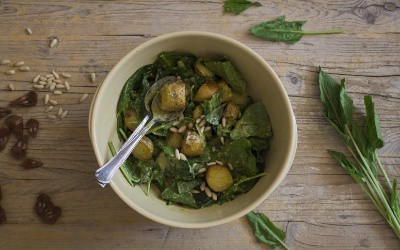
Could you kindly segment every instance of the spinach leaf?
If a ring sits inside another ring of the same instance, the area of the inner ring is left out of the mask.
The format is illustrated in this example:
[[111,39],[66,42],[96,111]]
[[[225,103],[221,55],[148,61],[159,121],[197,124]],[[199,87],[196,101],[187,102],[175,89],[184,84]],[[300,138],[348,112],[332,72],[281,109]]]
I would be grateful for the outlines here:
[[165,176],[169,177],[175,180],[181,180],[190,181],[195,179],[195,174],[197,173],[196,168],[191,165],[190,165],[188,161],[178,160],[173,156],[166,155],[168,161],[168,165],[165,170],[164,172]]
[[159,74],[163,76],[171,75],[180,76],[185,79],[190,78],[195,76],[194,65],[197,59],[197,57],[190,53],[170,51],[166,52],[161,52],[156,60],[155,64],[163,68],[164,72],[160,71]]
[[181,194],[189,192],[195,187],[199,185],[200,183],[201,182],[197,181],[181,182],[183,181],[179,182],[177,182],[177,189],[179,194]]
[[256,160],[254,156],[251,151],[251,146],[250,142],[246,139],[242,138],[231,142],[222,146],[220,150],[217,153],[217,159],[219,159],[223,162],[230,163],[233,165],[233,170],[232,172],[234,181],[243,176],[247,177],[256,175],[258,171],[257,172]]
[[379,119],[375,111],[374,104],[371,96],[364,96],[364,101],[366,109],[366,115],[367,131],[369,146],[373,148],[373,149],[382,148],[384,144],[383,139],[381,133],[379,122]]
[[209,100],[204,101],[202,105],[204,109],[205,117],[206,121],[214,125],[218,125],[225,107],[225,104],[221,104],[220,97],[221,99],[221,94],[222,93],[218,92],[214,95],[213,95],[211,99]]
[[253,6],[258,7],[262,6],[261,3],[257,2],[252,2],[245,0],[226,0],[228,1],[224,1],[224,8],[225,12],[235,13],[237,15],[244,11]]
[[264,106],[260,101],[251,105],[247,108],[239,121],[235,125],[235,127],[230,134],[231,140],[236,140],[240,138],[255,137],[264,138],[268,138],[272,136],[272,128],[269,116]]
[[250,137],[248,138],[247,138],[250,142],[252,150],[257,151],[262,151],[270,148],[270,146],[268,138]]
[[342,33],[344,32],[341,30],[332,30],[313,32],[307,32],[300,30],[305,21],[297,21],[289,22],[285,21],[285,16],[279,16],[276,20],[264,22],[254,26],[250,28],[250,33],[255,36],[260,37],[267,40],[275,42],[284,42],[288,44],[293,44],[299,41],[305,35],[335,34]]
[[268,217],[261,213],[257,213],[253,212],[248,213],[246,217],[247,217],[248,221],[252,228],[255,235],[259,242],[264,243],[274,248],[280,246],[286,249],[290,249],[284,242],[286,235],[282,230],[278,228],[270,221]]
[[174,203],[178,203],[189,206],[197,209],[197,205],[195,200],[193,197],[192,193],[189,191],[181,193],[179,193],[177,186],[177,184],[175,184],[170,187],[165,189],[161,194],[161,198]]
[[216,60],[218,61],[204,61],[205,66],[210,69],[213,73],[220,77],[224,79],[227,84],[235,91],[243,95],[246,91],[246,84],[244,80],[236,69],[230,61],[220,61]]

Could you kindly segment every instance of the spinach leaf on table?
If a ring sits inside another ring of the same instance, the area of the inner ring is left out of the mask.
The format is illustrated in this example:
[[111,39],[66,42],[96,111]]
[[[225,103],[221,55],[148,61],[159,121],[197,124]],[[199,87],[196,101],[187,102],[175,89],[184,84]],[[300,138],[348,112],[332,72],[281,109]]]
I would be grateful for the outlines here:
[[310,32],[302,31],[301,28],[306,21],[295,21],[289,22],[285,21],[285,16],[281,16],[274,20],[261,23],[250,28],[250,33],[255,36],[263,38],[263,39],[275,42],[284,42],[288,44],[293,44],[299,41],[305,35],[337,34],[344,32],[341,30],[330,30],[324,31]]
[[239,73],[235,68],[231,62],[226,60],[225,61],[221,61],[217,60],[218,61],[204,61],[205,66],[209,69],[215,74],[225,80],[226,83],[235,91],[243,95],[246,91],[246,84],[244,80]]
[[286,235],[282,230],[278,228],[270,221],[268,217],[261,213],[257,213],[253,212],[248,213],[246,217],[247,217],[248,221],[251,226],[256,237],[259,242],[267,244],[273,248],[281,246],[285,249],[290,249],[284,242]]
[[244,11],[253,6],[258,7],[262,6],[261,3],[257,2],[252,2],[245,0],[226,0],[228,1],[224,1],[224,8],[225,12],[228,12],[233,13],[237,15]]
[[234,129],[231,131],[230,136],[232,140],[236,140],[240,138],[256,137],[263,138],[268,138],[272,136],[272,128],[269,116],[264,106],[261,102],[257,102],[247,107],[239,121],[235,125]]

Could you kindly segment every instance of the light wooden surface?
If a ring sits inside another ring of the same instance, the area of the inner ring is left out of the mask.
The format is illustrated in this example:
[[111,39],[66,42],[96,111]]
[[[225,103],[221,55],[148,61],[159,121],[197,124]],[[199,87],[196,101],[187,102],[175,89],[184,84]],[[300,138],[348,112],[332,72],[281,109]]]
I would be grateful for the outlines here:
[[[355,101],[356,106],[361,107],[363,94],[371,94],[375,100],[386,144],[379,154],[391,177],[399,176],[400,156],[400,0],[344,0],[340,1],[310,0],[306,1],[282,0],[261,1],[263,7],[250,9],[238,16],[222,13],[222,1],[165,0],[111,1],[60,1],[0,0],[0,60],[23,61],[31,68],[31,72],[18,72],[13,77],[3,74],[10,67],[0,66],[0,107],[6,107],[9,101],[33,87],[29,82],[35,75],[47,73],[52,70],[71,73],[71,91],[55,98],[69,113],[65,119],[52,121],[45,118],[42,91],[38,107],[12,109],[25,118],[36,117],[41,123],[37,139],[30,141],[28,155],[42,159],[45,164],[41,169],[26,171],[21,168],[20,163],[9,156],[9,151],[16,139],[11,140],[6,150],[0,153],[0,182],[4,197],[2,204],[7,213],[8,223],[0,227],[0,249],[38,248],[55,248],[205,249],[264,249],[269,247],[257,243],[245,218],[214,228],[191,230],[167,227],[149,220],[129,208],[110,188],[102,189],[95,182],[94,175],[97,165],[89,139],[87,124],[90,101],[97,87],[115,63],[136,46],[158,35],[181,30],[198,30],[214,32],[231,37],[247,45],[261,55],[276,71],[289,95],[297,119],[299,140],[295,161],[285,181],[256,210],[266,214],[287,233],[287,244],[294,249],[400,249],[400,242],[366,196],[349,176],[339,168],[327,153],[326,149],[345,150],[334,132],[322,116],[316,74],[319,65],[336,78],[347,77],[348,91]],[[268,42],[250,36],[247,31],[251,25],[274,18],[285,14],[288,20],[307,20],[304,30],[345,29],[347,34],[331,36],[308,36],[295,45]],[[41,190],[49,193],[56,204],[63,208],[63,215],[54,226],[42,224],[33,212],[34,199]],[[89,99],[80,105],[77,100],[84,93],[89,93]],[[61,39],[57,47],[49,48],[52,37]],[[91,83],[88,76],[92,71],[97,74],[97,83]],[[17,91],[10,92],[7,86],[11,82]],[[29,26],[34,34],[29,36],[25,30]]]

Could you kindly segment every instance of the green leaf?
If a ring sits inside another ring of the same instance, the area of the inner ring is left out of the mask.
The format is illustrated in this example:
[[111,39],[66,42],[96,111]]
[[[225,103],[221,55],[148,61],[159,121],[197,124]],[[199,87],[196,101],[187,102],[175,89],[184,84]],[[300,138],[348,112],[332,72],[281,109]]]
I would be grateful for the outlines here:
[[362,171],[360,170],[348,160],[346,156],[342,153],[335,151],[328,150],[329,154],[335,158],[341,167],[345,169],[357,182],[358,183],[363,184],[361,183],[365,183],[365,177]]
[[340,96],[341,91],[341,87],[331,76],[327,74],[320,68],[319,76],[320,98],[324,104],[326,117],[334,124],[338,127],[341,132],[344,132],[344,125],[340,119],[342,116]]
[[[120,170],[127,181],[131,186],[134,186],[141,182],[140,178],[137,178],[133,171],[133,166],[132,162],[128,159],[121,165]],[[116,153],[116,151],[114,146],[112,142],[110,141],[109,140],[108,145],[110,150],[113,157]]]
[[228,1],[224,1],[224,8],[225,12],[234,13],[237,15],[244,11],[253,6],[258,7],[262,6],[261,3],[257,2],[252,2],[245,0],[226,0]]
[[165,200],[175,202],[173,203],[178,203],[192,207],[197,208],[197,205],[195,200],[193,197],[192,193],[189,192],[179,193],[177,189],[177,185],[174,185],[170,187],[165,189],[161,194],[161,198]]
[[305,35],[335,34],[342,33],[344,32],[341,30],[334,30],[311,32],[305,32],[300,29],[305,22],[306,21],[297,21],[289,22],[285,21],[285,16],[281,16],[276,19],[272,21],[263,22],[250,28],[250,33],[255,36],[260,37],[267,40],[275,42],[284,42],[288,44],[293,44],[299,41]]
[[367,130],[368,140],[370,147],[374,148],[374,149],[383,147],[384,143],[381,133],[381,132],[378,115],[377,115],[375,110],[374,103],[371,96],[364,96],[364,102],[366,110],[366,116]]
[[247,93],[246,92],[246,84],[244,80],[241,76],[239,72],[238,72],[230,61],[220,61],[216,60],[218,61],[204,61],[205,66],[210,69],[213,73],[220,77],[224,79],[227,84],[235,91],[241,94]]
[[248,213],[246,217],[247,217],[248,221],[252,228],[255,235],[259,242],[267,244],[273,248],[281,246],[285,249],[289,249],[284,242],[286,235],[283,231],[275,226],[264,214],[260,213],[256,213],[252,211],[252,212]]
[[340,100],[341,110],[340,115],[341,113],[341,118],[342,124],[346,124],[350,126],[351,127],[353,123],[353,102],[351,98],[347,95],[345,88],[345,79],[343,79],[341,80],[340,89]]
[[262,102],[258,102],[251,105],[246,109],[238,122],[236,123],[234,128],[230,134],[231,139],[236,140],[240,138],[255,137],[264,138],[268,138],[272,136],[272,128],[269,116]]
[[252,150],[258,151],[262,151],[270,148],[270,146],[268,138],[250,137],[248,138],[247,138],[250,142]]
[[214,125],[218,125],[224,110],[225,106],[225,104],[221,104],[220,98],[222,93],[218,92],[216,94],[212,96],[210,100],[208,100],[204,101],[202,105],[204,109],[204,112],[206,121]]
[[397,179],[394,179],[393,185],[391,190],[390,193],[390,204],[391,208],[397,219],[398,220],[400,220],[400,201],[399,197],[397,193],[397,186],[398,184]]

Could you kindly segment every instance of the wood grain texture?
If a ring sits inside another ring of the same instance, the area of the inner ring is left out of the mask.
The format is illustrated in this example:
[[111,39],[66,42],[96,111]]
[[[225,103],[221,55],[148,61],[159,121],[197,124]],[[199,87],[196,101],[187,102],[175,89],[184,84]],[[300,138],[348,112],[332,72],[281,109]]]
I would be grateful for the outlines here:
[[[369,94],[373,96],[381,121],[382,130],[386,145],[379,152],[391,178],[400,176],[400,2],[396,0],[306,0],[302,1],[284,0],[259,1],[264,6],[250,9],[238,16],[222,13],[222,1],[169,0],[163,1],[130,1],[126,0],[106,1],[87,0],[75,1],[55,0],[32,1],[0,0],[0,60],[8,59],[14,62],[22,60],[31,68],[31,72],[19,72],[11,77],[3,73],[13,66],[0,66],[0,107],[6,107],[9,101],[31,89],[30,80],[38,74],[46,74],[52,70],[71,73],[71,91],[60,96],[51,96],[70,114],[64,119],[48,120],[44,112],[43,100],[45,92],[39,90],[39,105],[31,108],[13,108],[26,119],[33,117],[41,122],[37,139],[30,141],[28,155],[42,159],[45,164],[41,169],[27,171],[22,169],[19,162],[9,157],[9,150],[16,140],[12,138],[6,150],[0,153],[0,183],[3,193],[2,205],[7,212],[8,222],[0,227],[0,249],[32,249],[114,248],[157,249],[266,249],[264,245],[258,244],[244,218],[214,228],[190,230],[167,227],[146,219],[125,205],[110,188],[100,189],[93,179],[97,165],[90,143],[87,124],[90,101],[97,87],[115,64],[127,53],[140,44],[158,35],[181,30],[198,30],[215,32],[238,40],[256,51],[274,68],[288,93],[297,119],[299,138],[297,154],[292,168],[284,182],[256,210],[265,213],[281,228],[287,232],[287,243],[294,249],[400,249],[400,242],[366,196],[348,175],[337,166],[325,150],[330,149],[344,151],[343,146],[322,115],[317,82],[317,70],[319,65],[337,79],[346,78],[348,91],[359,108],[357,117],[362,120],[363,95]],[[285,14],[288,20],[307,20],[304,30],[345,29],[346,33],[338,35],[307,36],[295,45],[266,42],[248,34],[249,26],[275,18]],[[63,208],[63,215],[54,226],[45,225],[32,213],[36,195],[42,191],[48,192],[56,204]],[[84,103],[77,103],[83,92],[90,95]],[[54,37],[60,41],[56,47],[50,49],[49,44]],[[93,71],[97,76],[97,83],[91,83],[89,77]],[[7,87],[11,82],[17,91],[10,92]],[[25,33],[28,26],[33,30],[32,36]]]

